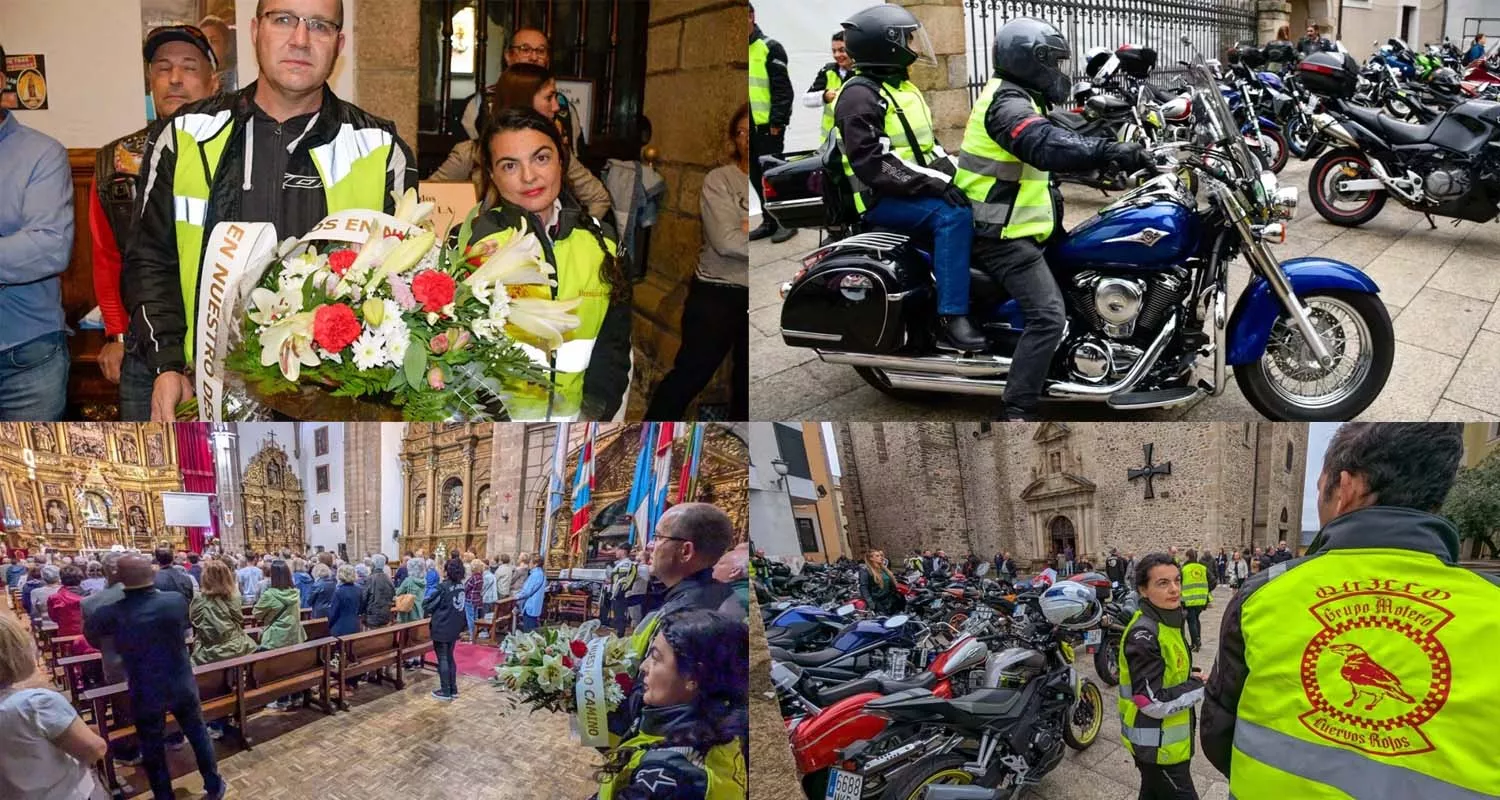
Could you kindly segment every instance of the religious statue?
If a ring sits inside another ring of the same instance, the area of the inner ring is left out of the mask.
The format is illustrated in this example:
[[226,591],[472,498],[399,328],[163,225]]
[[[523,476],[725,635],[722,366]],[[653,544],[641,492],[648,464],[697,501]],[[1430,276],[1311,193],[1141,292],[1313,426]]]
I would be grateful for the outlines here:
[[102,496],[94,492],[84,492],[83,497],[83,514],[87,525],[100,527],[107,526],[111,520],[108,510],[108,504]]
[[476,514],[476,527],[480,528],[484,528],[487,524],[490,502],[490,488],[486,486],[480,490],[476,500],[477,507]]
[[425,494],[419,494],[416,498],[414,508],[414,516],[413,525],[418,530],[425,530],[427,519],[427,498]]
[[158,433],[152,433],[147,438],[147,444],[148,466],[161,466],[165,464],[165,444],[162,435]]
[[273,487],[279,488],[282,483],[282,475],[281,466],[273,460],[268,462],[267,467],[267,485]]
[[455,479],[450,481],[444,486],[443,493],[442,522],[445,525],[457,524],[461,517],[463,499],[462,492],[462,483]]
[[47,522],[45,528],[48,533],[65,533],[73,531],[67,510],[63,503],[55,499],[47,501],[46,508]]
[[127,516],[127,520],[129,532],[133,535],[143,535],[148,532],[147,521],[143,509],[138,506],[133,506],[128,509]]
[[135,438],[127,435],[119,437],[118,444],[120,456],[122,461],[132,464],[139,464],[139,453]]
[[51,452],[57,452],[58,448],[56,439],[50,423],[32,423],[32,439],[37,450]]
[[254,517],[251,521],[251,528],[254,535],[258,540],[263,535],[263,527],[261,517]]

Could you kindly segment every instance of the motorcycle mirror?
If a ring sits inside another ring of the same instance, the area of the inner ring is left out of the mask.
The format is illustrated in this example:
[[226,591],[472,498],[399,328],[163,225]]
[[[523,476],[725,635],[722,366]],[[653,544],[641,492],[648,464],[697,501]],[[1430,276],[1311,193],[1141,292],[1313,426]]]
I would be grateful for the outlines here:
[[850,616],[855,610],[856,608],[852,603],[841,606],[834,612],[840,616]]
[[791,605],[790,601],[780,601],[770,605],[769,608],[775,611],[782,611],[792,606]]
[[886,629],[896,629],[902,627],[909,621],[909,617],[903,614],[899,614],[886,619],[883,624]]
[[795,686],[799,678],[798,674],[791,668],[779,661],[772,661],[771,670],[771,675],[774,685],[782,689],[790,689]]
[[982,562],[975,568],[975,574],[980,577],[986,576],[990,570],[992,566],[990,562]]

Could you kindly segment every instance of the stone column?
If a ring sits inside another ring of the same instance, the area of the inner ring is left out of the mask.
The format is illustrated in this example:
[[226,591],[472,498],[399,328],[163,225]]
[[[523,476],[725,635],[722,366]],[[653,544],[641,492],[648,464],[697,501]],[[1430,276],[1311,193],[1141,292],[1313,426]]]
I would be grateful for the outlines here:
[[462,446],[465,460],[463,501],[461,515],[460,529],[464,532],[466,542],[470,534],[478,533],[473,524],[474,501],[478,488],[474,483],[475,441],[471,433]]
[[222,551],[243,553],[246,545],[244,511],[242,504],[243,477],[240,463],[238,435],[234,425],[219,423],[213,425],[210,437],[214,455],[221,520],[220,533]]
[[417,146],[417,122],[419,77],[418,62],[421,4],[410,0],[355,0],[354,18],[355,50],[351,67],[355,69],[356,103],[364,110],[395,122],[399,136],[415,151]]
[[[1268,42],[1274,39],[1277,31],[1280,27],[1290,23],[1291,4],[1285,0],[1256,0],[1258,43]],[[1299,36],[1300,32],[1294,32],[1293,41]]]
[[[437,457],[435,453],[429,453],[426,458],[427,482],[427,493],[428,501],[426,511],[427,517],[424,521],[428,538],[435,538],[438,533],[438,521],[440,517],[440,499],[437,494],[438,488],[436,481],[437,473]],[[431,558],[433,554],[429,552],[427,557]]]
[[906,7],[923,25],[935,51],[938,67],[916,66],[911,70],[911,80],[924,94],[932,112],[934,133],[940,144],[951,153],[957,154],[971,108],[969,89],[969,55],[966,50],[964,28],[965,21],[963,0],[891,0],[896,4]]
[[522,480],[526,444],[525,423],[495,424],[491,460],[491,489],[492,503],[486,545],[489,556],[497,556],[504,552],[513,556],[521,550],[519,533],[524,495]]

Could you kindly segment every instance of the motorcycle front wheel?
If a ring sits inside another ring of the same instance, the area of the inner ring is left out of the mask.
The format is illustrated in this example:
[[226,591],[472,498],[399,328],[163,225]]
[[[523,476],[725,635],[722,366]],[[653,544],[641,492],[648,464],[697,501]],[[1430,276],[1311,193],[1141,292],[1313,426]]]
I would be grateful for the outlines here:
[[1104,711],[1102,696],[1098,686],[1085,677],[1082,681],[1080,696],[1063,730],[1064,741],[1071,748],[1078,751],[1085,750],[1096,741],[1102,726]]
[[1376,295],[1355,292],[1321,291],[1300,297],[1316,329],[1333,357],[1333,363],[1326,368],[1314,358],[1297,325],[1283,312],[1275,322],[1260,361],[1235,367],[1234,378],[1249,404],[1269,419],[1280,421],[1338,421],[1351,419],[1367,408],[1379,394],[1389,377],[1395,349],[1394,334],[1388,310]]
[[1363,191],[1341,192],[1337,189],[1337,182],[1344,178],[1366,179],[1375,177],[1366,155],[1355,149],[1342,148],[1325,153],[1314,165],[1310,172],[1308,190],[1314,207],[1323,218],[1333,224],[1348,227],[1356,227],[1369,221],[1379,214],[1387,200],[1387,193],[1383,191]]
[[1281,132],[1267,129],[1260,132],[1266,143],[1266,160],[1269,164],[1270,171],[1279,174],[1286,164],[1289,156],[1289,147],[1286,139]]
[[1117,686],[1119,681],[1118,641],[1106,637],[1094,654],[1094,664],[1097,676],[1108,686]]
[[1301,158],[1306,156],[1314,134],[1310,126],[1301,115],[1292,117],[1287,121],[1283,130],[1288,150],[1291,154]]

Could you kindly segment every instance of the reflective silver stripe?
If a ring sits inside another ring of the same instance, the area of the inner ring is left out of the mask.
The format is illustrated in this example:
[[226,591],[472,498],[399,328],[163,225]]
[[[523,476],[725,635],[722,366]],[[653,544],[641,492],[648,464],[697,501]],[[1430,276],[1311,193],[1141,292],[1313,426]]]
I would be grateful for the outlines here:
[[1004,225],[1007,221],[1012,207],[1008,204],[975,203],[972,209],[975,222],[998,225]]
[[1356,798],[1393,797],[1429,800],[1474,800],[1491,796],[1408,769],[1365,757],[1352,750],[1312,743],[1248,721],[1242,717],[1236,721],[1233,746],[1246,756],[1267,765],[1307,780],[1328,785]]
[[771,84],[770,85],[769,77],[762,78],[754,76],[750,76],[748,79],[750,86],[756,88],[764,88],[769,89]]
[[1024,165],[1018,161],[1010,162],[998,161],[961,150],[957,160],[958,168],[977,174],[989,176],[999,180],[1014,182],[1021,180]]
[[201,227],[204,223],[206,212],[207,201],[203,199],[183,196],[174,196],[174,221],[183,222]]
[[1286,571],[1288,562],[1280,562],[1273,565],[1268,571],[1267,581],[1274,579],[1282,574]]
[[1126,739],[1137,746],[1148,747],[1161,747],[1188,740],[1191,735],[1191,725],[1187,723],[1160,728],[1138,728],[1122,724],[1122,733]]

